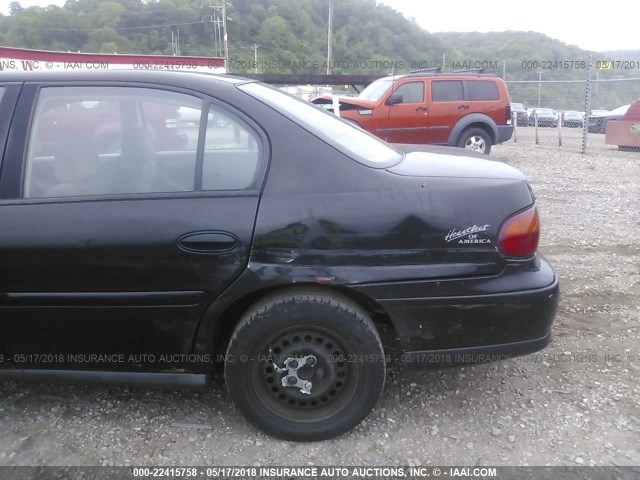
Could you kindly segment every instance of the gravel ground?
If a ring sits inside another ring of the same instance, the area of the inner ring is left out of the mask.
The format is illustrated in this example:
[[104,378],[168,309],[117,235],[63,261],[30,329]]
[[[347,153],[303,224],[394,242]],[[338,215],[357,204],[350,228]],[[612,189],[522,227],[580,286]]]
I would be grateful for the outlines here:
[[267,464],[410,465],[640,465],[640,341],[640,154],[624,153],[605,146],[601,137],[591,139],[589,156],[579,154],[579,131],[568,132],[564,149],[554,146],[554,132],[548,129],[540,146],[533,145],[533,129],[521,129],[520,142],[496,146],[492,155],[506,160],[526,173],[536,193],[544,227],[540,250],[550,259],[561,280],[562,297],[554,330],[555,340],[544,352],[495,364],[409,374],[396,365],[390,368],[385,391],[373,413],[357,429],[335,440],[301,445],[269,438],[248,425],[231,405],[220,378],[205,393],[179,392],[84,385],[0,384],[0,465],[263,465]]

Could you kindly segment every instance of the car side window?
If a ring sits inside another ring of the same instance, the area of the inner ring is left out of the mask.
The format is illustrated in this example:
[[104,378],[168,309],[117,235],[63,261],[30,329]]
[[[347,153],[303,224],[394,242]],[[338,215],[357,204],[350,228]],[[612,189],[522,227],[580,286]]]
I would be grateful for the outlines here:
[[28,144],[23,191],[24,198],[76,197],[80,196],[194,191],[195,185],[196,161],[202,99],[193,96],[157,89],[113,86],[115,87],[45,87],[40,90]]
[[2,99],[3,95],[5,91],[5,87],[0,87],[0,102]]
[[212,105],[208,113],[203,166],[202,189],[210,191],[221,190],[242,190],[249,189],[255,186],[259,172],[261,153],[260,149],[261,143],[256,132],[240,119]]
[[462,81],[456,80],[434,80],[432,83],[432,102],[439,102],[460,101],[464,100],[464,93]]
[[402,102],[400,102],[404,104],[409,103],[424,103],[424,82],[409,82],[401,85],[395,90],[394,94],[398,94],[402,95]]
[[467,86],[469,94],[469,100],[474,101],[492,101],[499,100],[500,96],[496,83],[492,81],[480,80],[475,80],[471,81],[467,81]]

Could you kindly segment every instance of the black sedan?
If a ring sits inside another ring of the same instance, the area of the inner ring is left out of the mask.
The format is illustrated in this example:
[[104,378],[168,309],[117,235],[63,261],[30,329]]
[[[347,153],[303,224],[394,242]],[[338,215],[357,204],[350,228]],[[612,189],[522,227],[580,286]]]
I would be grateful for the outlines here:
[[[542,349],[549,343],[559,293],[555,272],[537,251],[540,227],[534,196],[523,174],[501,162],[470,156],[465,150],[405,146],[393,147],[308,103],[263,84],[227,76],[167,72],[107,71],[3,74],[0,84],[0,350],[0,379],[95,381],[146,385],[204,387],[216,364],[222,363],[230,397],[250,422],[272,435],[296,441],[331,438],[353,428],[372,410],[383,388],[386,363],[393,360],[381,341],[380,328],[392,329],[404,352],[395,357],[415,367],[493,361]],[[178,121],[188,111],[191,121]]]

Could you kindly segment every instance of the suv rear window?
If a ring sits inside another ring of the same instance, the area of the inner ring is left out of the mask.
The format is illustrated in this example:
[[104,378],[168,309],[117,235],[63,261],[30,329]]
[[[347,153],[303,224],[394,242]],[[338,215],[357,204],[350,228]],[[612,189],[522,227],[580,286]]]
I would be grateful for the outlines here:
[[432,102],[439,102],[460,101],[464,100],[463,82],[459,80],[441,80],[432,82]]
[[469,94],[469,100],[474,101],[486,101],[499,100],[499,92],[496,83],[492,81],[486,81],[475,80],[471,81],[467,81],[467,85]]

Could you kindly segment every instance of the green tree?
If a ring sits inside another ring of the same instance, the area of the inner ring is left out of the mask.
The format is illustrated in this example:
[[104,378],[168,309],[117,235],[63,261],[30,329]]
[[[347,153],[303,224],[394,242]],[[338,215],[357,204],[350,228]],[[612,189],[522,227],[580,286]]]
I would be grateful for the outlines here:
[[14,1],[9,4],[9,12],[11,16],[15,15],[19,13],[24,9],[18,1]]

